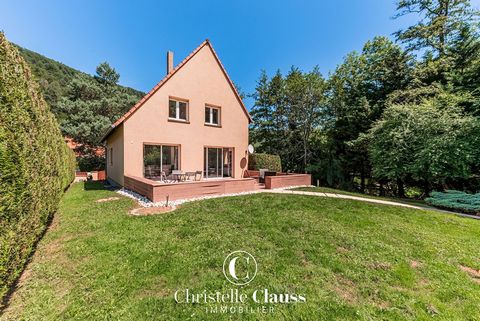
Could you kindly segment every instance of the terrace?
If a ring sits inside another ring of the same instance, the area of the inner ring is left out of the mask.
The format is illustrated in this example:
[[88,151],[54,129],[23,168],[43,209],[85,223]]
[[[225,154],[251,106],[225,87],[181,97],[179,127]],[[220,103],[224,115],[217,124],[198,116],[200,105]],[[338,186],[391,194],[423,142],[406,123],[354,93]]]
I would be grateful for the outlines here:
[[228,177],[206,178],[201,175],[188,176],[187,172],[175,171],[170,175],[149,177],[151,178],[125,175],[124,182],[124,187],[146,197],[153,202],[159,202],[168,200],[172,201],[184,199],[188,199],[214,195],[231,194],[247,192],[263,189],[272,189],[293,186],[311,185],[311,175],[307,174],[297,174],[275,173],[275,176],[266,176],[261,181],[261,176],[259,171],[245,171],[243,178],[236,179]]

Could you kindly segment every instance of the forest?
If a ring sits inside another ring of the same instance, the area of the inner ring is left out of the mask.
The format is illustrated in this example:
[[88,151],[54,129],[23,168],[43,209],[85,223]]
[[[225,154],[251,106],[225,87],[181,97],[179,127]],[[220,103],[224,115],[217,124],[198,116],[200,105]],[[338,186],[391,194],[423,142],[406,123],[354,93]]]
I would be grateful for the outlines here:
[[365,43],[361,52],[352,51],[327,78],[321,74],[317,66],[310,71],[303,71],[294,66],[286,73],[278,71],[271,76],[262,71],[252,96],[255,102],[251,112],[254,121],[250,131],[250,141],[254,143],[257,152],[280,155],[284,171],[309,173],[322,185],[373,194],[423,198],[434,190],[454,189],[475,192],[480,189],[480,48],[478,13],[468,0],[402,0],[398,1],[394,19],[406,15],[419,16],[418,22],[393,34],[391,38],[378,36]]

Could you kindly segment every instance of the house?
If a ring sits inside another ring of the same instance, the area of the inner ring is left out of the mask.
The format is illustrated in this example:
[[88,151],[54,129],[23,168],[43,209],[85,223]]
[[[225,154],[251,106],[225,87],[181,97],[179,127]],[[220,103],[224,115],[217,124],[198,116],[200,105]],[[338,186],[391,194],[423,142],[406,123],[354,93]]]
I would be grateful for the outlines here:
[[237,179],[242,178],[247,165],[248,129],[251,118],[234,85],[208,39],[206,40],[179,64],[174,67],[172,51],[167,53],[167,74],[158,84],[124,115],[114,123],[101,140],[106,143],[107,159],[106,169],[108,179],[116,184],[125,186],[125,176],[161,180],[162,176],[171,177],[173,171],[195,172],[204,179],[232,178]]
[[[107,178],[110,182],[124,187],[145,196],[155,202],[191,198],[209,195],[228,194],[250,191],[261,188],[256,179],[246,175],[248,163],[248,127],[252,120],[235,87],[209,41],[205,41],[174,68],[173,53],[167,52],[167,74],[158,84],[124,115],[113,124],[102,139],[106,146],[106,163]],[[311,175],[283,175],[265,178],[265,188],[274,188],[288,186],[311,184]]]

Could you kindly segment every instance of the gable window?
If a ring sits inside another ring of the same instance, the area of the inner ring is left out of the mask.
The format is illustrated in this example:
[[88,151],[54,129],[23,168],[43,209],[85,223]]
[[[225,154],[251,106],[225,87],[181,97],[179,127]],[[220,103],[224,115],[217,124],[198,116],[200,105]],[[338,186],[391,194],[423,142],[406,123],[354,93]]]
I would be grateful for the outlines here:
[[205,124],[210,125],[219,126],[220,124],[220,108],[217,107],[207,106],[205,108]]
[[187,121],[188,119],[188,103],[187,101],[183,101],[171,99],[169,101],[169,118],[174,120]]

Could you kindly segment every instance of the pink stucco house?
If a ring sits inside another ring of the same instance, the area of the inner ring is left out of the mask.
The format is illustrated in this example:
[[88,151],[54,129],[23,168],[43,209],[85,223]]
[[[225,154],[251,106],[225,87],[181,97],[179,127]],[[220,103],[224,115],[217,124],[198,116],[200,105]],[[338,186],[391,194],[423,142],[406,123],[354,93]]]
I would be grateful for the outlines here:
[[[171,200],[216,194],[234,193],[254,190],[260,188],[256,180],[247,175],[248,149],[249,140],[248,129],[252,120],[235,87],[209,41],[205,41],[175,67],[173,63],[173,53],[167,52],[167,74],[158,84],[124,115],[114,123],[101,140],[106,143],[107,164],[106,169],[107,179],[111,182],[135,191],[146,196],[153,201]],[[269,178],[266,186],[298,185],[298,180],[309,182],[309,177],[290,176],[282,178]]]
[[106,142],[107,160],[107,178],[120,185],[124,185],[125,176],[161,179],[162,175],[169,177],[173,171],[196,172],[205,179],[222,178],[241,178],[245,169],[248,143],[248,128],[251,118],[235,87],[209,41],[206,40],[179,64],[174,66],[172,52],[167,53],[167,74],[153,89],[123,116],[114,123],[102,140]]

